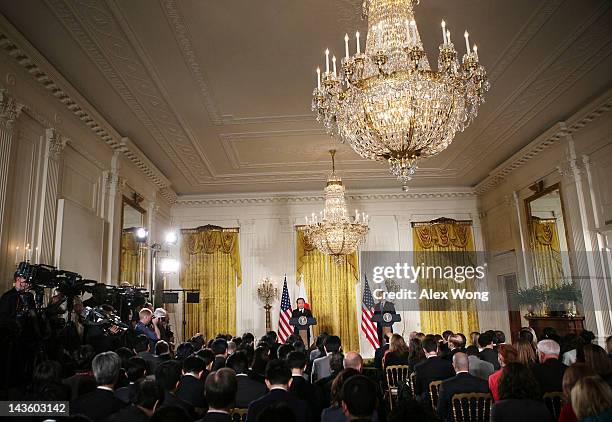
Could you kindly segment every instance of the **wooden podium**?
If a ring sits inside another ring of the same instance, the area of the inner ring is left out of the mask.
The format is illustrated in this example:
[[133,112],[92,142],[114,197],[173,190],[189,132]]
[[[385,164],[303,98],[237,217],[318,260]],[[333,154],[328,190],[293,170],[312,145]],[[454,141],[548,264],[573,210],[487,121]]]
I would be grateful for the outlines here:
[[563,336],[572,332],[578,334],[584,330],[584,316],[525,316],[529,323],[529,327],[533,328],[538,338],[542,337],[543,328],[550,327],[555,329],[558,335]]

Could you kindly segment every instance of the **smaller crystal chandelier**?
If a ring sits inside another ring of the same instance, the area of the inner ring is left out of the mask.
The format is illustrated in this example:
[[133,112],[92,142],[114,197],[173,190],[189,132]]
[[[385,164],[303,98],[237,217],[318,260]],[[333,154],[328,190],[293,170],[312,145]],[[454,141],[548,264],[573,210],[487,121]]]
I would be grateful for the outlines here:
[[324,191],[325,199],[325,207],[317,216],[314,212],[311,217],[306,217],[305,233],[307,238],[320,252],[333,257],[336,263],[340,263],[343,257],[356,251],[359,245],[364,239],[369,230],[368,224],[369,216],[356,210],[354,218],[349,216],[345,200],[345,188],[340,177],[335,174],[335,150],[330,150],[332,161],[332,171],[328,178]]

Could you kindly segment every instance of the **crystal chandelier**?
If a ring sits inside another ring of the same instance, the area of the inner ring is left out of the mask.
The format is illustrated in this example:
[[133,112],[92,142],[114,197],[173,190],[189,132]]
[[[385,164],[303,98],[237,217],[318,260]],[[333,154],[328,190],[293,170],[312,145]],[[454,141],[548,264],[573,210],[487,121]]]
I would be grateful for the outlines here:
[[342,142],[348,143],[361,156],[368,159],[388,162],[391,172],[402,184],[405,191],[415,171],[419,160],[439,153],[449,146],[457,131],[463,131],[476,116],[479,105],[484,101],[484,94],[489,88],[485,70],[479,63],[476,45],[470,47],[468,31],[464,34],[466,49],[460,63],[449,31],[442,20],[442,43],[439,47],[438,69],[431,70],[415,21],[413,8],[420,0],[365,0],[363,4],[363,17],[368,19],[368,30],[365,51],[361,52],[360,33],[356,32],[356,54],[349,53],[349,36],[345,35],[345,56],[341,62],[341,69],[337,71],[335,55],[330,70],[330,51],[325,50],[326,62],[325,73],[317,68],[317,87],[313,93],[312,107],[330,135],[339,137]]
[[306,217],[305,233],[307,238],[320,252],[333,257],[336,263],[340,263],[345,255],[353,253],[364,239],[369,229],[368,224],[369,216],[356,210],[354,218],[349,216],[345,200],[345,188],[340,177],[335,174],[335,150],[330,150],[332,161],[332,171],[328,178],[324,191],[325,199],[325,208],[317,215],[313,213],[311,217]]

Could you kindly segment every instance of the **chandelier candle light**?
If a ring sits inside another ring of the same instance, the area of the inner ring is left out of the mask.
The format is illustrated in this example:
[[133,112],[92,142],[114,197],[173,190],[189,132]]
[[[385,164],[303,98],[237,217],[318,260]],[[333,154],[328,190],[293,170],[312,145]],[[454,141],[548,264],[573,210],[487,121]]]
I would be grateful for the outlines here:
[[328,178],[324,192],[325,198],[325,207],[318,215],[313,213],[311,217],[306,217],[305,233],[308,240],[321,252],[327,255],[331,255],[336,263],[341,263],[344,256],[353,253],[364,239],[369,230],[368,224],[369,216],[356,210],[354,218],[349,216],[345,200],[345,188],[340,177],[335,174],[335,150],[330,150],[332,161],[332,171]]
[[388,162],[392,174],[402,183],[404,191],[415,172],[419,160],[436,155],[448,147],[458,131],[463,131],[475,117],[489,87],[485,69],[479,62],[476,45],[470,48],[468,31],[464,35],[467,50],[460,62],[445,21],[441,21],[442,43],[439,47],[438,69],[432,70],[422,44],[414,16],[414,7],[420,0],[365,0],[363,4],[363,17],[368,19],[368,31],[365,52],[361,53],[360,34],[356,33],[356,54],[350,55],[349,35],[345,35],[345,56],[341,61],[340,73],[329,69],[329,50],[325,50],[326,70],[322,75],[317,68],[317,87],[313,93],[312,107],[329,134],[350,145],[363,158]]

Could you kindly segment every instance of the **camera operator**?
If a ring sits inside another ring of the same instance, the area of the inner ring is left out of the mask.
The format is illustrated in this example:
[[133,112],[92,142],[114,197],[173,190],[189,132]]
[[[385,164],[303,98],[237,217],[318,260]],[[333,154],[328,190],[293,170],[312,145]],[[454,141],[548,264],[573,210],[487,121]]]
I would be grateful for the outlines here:
[[28,291],[31,287],[27,280],[17,272],[14,275],[14,287],[3,294],[0,298],[0,319],[4,321],[12,321],[19,322],[19,318],[26,317],[29,312],[35,309],[35,305],[34,296]]
[[153,314],[153,324],[159,327],[159,339],[165,341],[169,344],[172,354],[174,350],[174,335],[170,328],[168,315],[166,310],[162,308],[156,308]]

